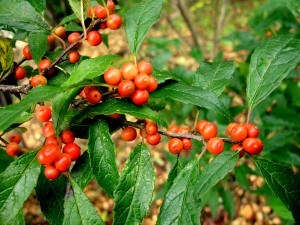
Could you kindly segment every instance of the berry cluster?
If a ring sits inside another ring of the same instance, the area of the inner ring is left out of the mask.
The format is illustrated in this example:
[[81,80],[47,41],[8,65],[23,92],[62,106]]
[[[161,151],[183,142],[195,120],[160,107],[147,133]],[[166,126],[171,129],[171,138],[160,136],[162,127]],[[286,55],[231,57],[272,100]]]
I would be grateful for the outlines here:
[[[189,138],[171,138],[168,144],[168,148],[170,152],[174,154],[178,154],[183,150],[190,150],[192,146],[192,143]],[[180,127],[174,124],[172,124],[168,127],[168,131],[170,132],[182,134],[191,132],[189,131],[191,130],[187,127]]]
[[11,133],[9,136],[9,140],[10,142],[6,147],[6,153],[11,156],[18,156],[20,153],[20,148],[21,150],[19,143],[20,145],[21,140],[21,136],[19,134],[15,133]]
[[35,115],[38,120],[42,122],[46,122],[43,127],[42,130],[43,135],[46,137],[45,143],[42,149],[38,152],[37,158],[39,163],[45,166],[45,170],[44,173],[47,179],[53,180],[58,178],[62,172],[66,172],[69,168],[72,162],[77,160],[80,156],[81,153],[80,148],[75,142],[75,136],[73,132],[69,130],[63,131],[60,135],[60,137],[56,137],[54,129],[51,121],[49,121],[51,118],[51,109],[47,106],[41,106],[35,110]]
[[118,90],[118,93],[121,98],[131,98],[132,102],[137,105],[140,106],[148,102],[149,97],[149,93],[155,91],[158,85],[157,80],[151,75],[152,71],[152,66],[150,62],[143,60],[137,64],[137,67],[134,63],[128,62],[124,63],[120,69],[114,67],[110,67],[104,74],[104,79],[106,83],[113,86],[117,86]]

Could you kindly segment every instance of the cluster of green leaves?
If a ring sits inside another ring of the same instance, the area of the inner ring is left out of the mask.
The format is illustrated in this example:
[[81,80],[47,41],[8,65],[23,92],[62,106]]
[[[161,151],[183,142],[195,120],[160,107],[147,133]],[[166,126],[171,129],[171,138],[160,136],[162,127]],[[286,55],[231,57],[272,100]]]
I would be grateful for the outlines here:
[[[155,176],[153,163],[147,145],[139,143],[131,153],[121,173],[119,175],[116,159],[116,150],[110,134],[122,126],[122,120],[112,121],[105,116],[115,113],[128,114],[138,118],[150,119],[164,128],[167,124],[162,110],[157,112],[158,108],[163,109],[165,105],[160,103],[160,99],[169,99],[168,101],[208,110],[210,116],[216,115],[225,124],[232,120],[232,115],[235,111],[229,107],[222,94],[228,88],[234,87],[234,81],[239,74],[234,61],[201,62],[199,67],[187,80],[173,71],[155,70],[153,74],[159,82],[159,89],[150,95],[151,102],[140,108],[123,99],[104,99],[103,103],[96,106],[88,106],[81,110],[71,109],[70,105],[83,86],[103,82],[101,74],[119,58],[114,55],[107,55],[91,59],[84,56],[79,63],[71,66],[66,62],[59,65],[64,70],[48,81],[49,85],[32,89],[19,103],[0,108],[0,131],[6,131],[31,119],[31,110],[36,103],[51,100],[53,113],[53,124],[57,134],[66,129],[72,129],[78,137],[88,139],[88,148],[76,163],[68,177],[63,176],[53,181],[47,180],[36,158],[37,151],[31,151],[13,161],[6,156],[4,151],[0,151],[1,166],[0,183],[0,222],[6,224],[24,224],[22,209],[23,203],[35,188],[43,212],[51,224],[105,224],[82,190],[94,178],[107,194],[115,199],[114,212],[114,224],[140,224],[148,212],[153,198]],[[214,187],[229,173],[235,169],[237,180],[246,190],[250,189],[244,175],[250,170],[246,165],[235,168],[238,157],[238,152],[226,151],[219,155],[210,163],[194,158],[196,150],[186,162],[178,158],[169,175],[157,224],[200,224],[200,212],[207,202],[213,208],[218,200],[218,192]],[[287,111],[296,118],[282,119],[282,110],[273,118],[262,113],[262,101],[272,95],[274,91],[291,72],[300,61],[300,40],[288,35],[281,35],[260,42],[252,55],[248,67],[246,100],[255,117],[260,116],[264,126],[275,121],[279,131],[284,127],[295,126],[295,121],[299,121],[299,116]],[[25,32],[34,60],[37,64],[45,55],[51,59],[56,58],[59,52],[46,52],[46,38],[51,32],[50,27],[43,17],[46,1],[16,1],[0,0],[0,24],[17,35]],[[291,214],[296,222],[300,222],[299,213],[300,182],[298,176],[294,174],[290,166],[282,164],[288,162],[272,162],[267,157],[286,145],[293,145],[292,141],[284,143],[272,143],[264,137],[266,156],[254,159],[259,171],[251,171],[263,176],[270,188],[289,210],[285,215],[287,219],[291,219]],[[150,27],[158,20],[162,7],[162,0],[146,0],[133,6],[125,15],[125,29],[131,52],[136,55]],[[81,12],[80,1],[68,0],[74,12],[60,23],[65,24],[80,18]],[[231,193],[222,189],[221,193],[225,208],[233,216]],[[280,139],[288,137],[295,130],[274,133]],[[275,126],[270,126],[262,130],[264,136]],[[25,13],[19,16],[19,8],[25,9]],[[10,54],[7,50],[4,56],[8,59]],[[7,69],[8,62],[1,67]],[[294,161],[299,154],[294,153]],[[200,165],[206,168],[200,171]],[[298,87],[293,87],[294,93]]]

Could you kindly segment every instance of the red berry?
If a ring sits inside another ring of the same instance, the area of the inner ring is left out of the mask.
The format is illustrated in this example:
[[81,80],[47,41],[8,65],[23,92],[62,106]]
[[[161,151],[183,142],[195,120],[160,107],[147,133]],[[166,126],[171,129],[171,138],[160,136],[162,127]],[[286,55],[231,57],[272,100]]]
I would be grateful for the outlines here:
[[186,150],[190,150],[192,146],[192,141],[191,143],[190,139],[186,138],[182,138],[182,140],[181,140],[183,144],[183,149]]
[[199,133],[201,134],[201,131],[204,125],[210,122],[206,121],[207,120],[201,120],[197,122],[199,123],[196,124],[196,128]]
[[146,125],[146,130],[147,134],[151,135],[155,134],[158,130],[158,128],[157,124],[156,124],[153,122],[148,122]]
[[107,27],[107,23],[105,22],[101,22],[100,25],[100,29],[106,29]]
[[97,104],[101,101],[102,97],[101,93],[97,90],[94,90],[90,91],[87,95],[87,99],[89,103],[93,104]]
[[178,154],[182,151],[183,147],[183,144],[181,140],[177,138],[172,138],[168,144],[168,148],[170,152],[174,154]]
[[31,60],[32,58],[32,56],[30,52],[29,47],[27,44],[23,49],[23,53],[24,57],[28,60]]
[[36,75],[32,77],[31,81],[31,85],[34,87],[36,87],[40,85],[46,85],[47,83],[47,79],[42,75]]
[[62,26],[57,27],[54,31],[54,34],[57,36],[61,38],[65,38],[66,36],[66,31],[64,27]]
[[123,140],[128,141],[132,141],[136,138],[137,134],[136,130],[132,127],[127,127],[123,129],[121,133],[121,136]]
[[9,135],[9,138],[10,142],[14,142],[18,144],[21,142],[21,136],[20,135],[16,133],[13,133]]
[[118,88],[118,93],[119,93],[121,98],[127,97],[131,97],[134,93],[135,91],[135,87],[134,83],[130,80],[123,80],[119,83]]
[[71,159],[72,161],[76,161],[80,156],[81,153],[80,148],[76,143],[69,143],[65,145],[63,149],[63,152],[71,155]]
[[145,74],[146,73],[142,73],[135,76],[137,77],[134,78],[134,82],[135,86],[139,89],[143,89],[141,90],[147,89],[148,85],[149,87],[150,81],[149,75]]
[[247,127],[246,129],[245,125],[242,124],[238,124],[234,126],[231,130],[231,136],[234,140],[239,141],[243,141],[247,136]]
[[112,85],[118,85],[120,82],[122,77],[121,72],[120,70],[114,67],[110,67],[104,74],[104,79],[107,84]]
[[261,140],[257,138],[246,138],[243,142],[243,148],[248,154],[255,155],[260,153],[263,149],[263,144]]
[[87,36],[87,40],[89,44],[89,45],[93,46],[97,46],[100,45],[101,41],[102,43],[102,38],[101,34],[97,31],[95,30],[93,30],[89,32]]
[[176,125],[171,124],[170,126],[169,124],[168,131],[171,132],[178,133],[180,128]]
[[218,128],[217,128],[216,124],[208,122],[209,123],[207,123],[203,126],[201,130],[201,134],[204,139],[209,140],[211,138],[216,137],[218,132]]
[[74,50],[68,53],[68,59],[70,63],[75,63],[79,61],[80,59],[80,55],[78,51],[76,50]]
[[20,145],[19,147],[18,143],[13,142],[9,143],[6,147],[6,153],[11,156],[15,156],[19,154],[20,150]]
[[130,62],[127,62],[122,65],[121,70],[122,75],[125,80],[134,80],[135,78],[138,74],[138,70],[136,66],[134,66],[136,65]]
[[63,172],[67,171],[71,164],[71,156],[69,154],[63,153],[59,156],[61,157],[56,161],[55,160],[55,165],[56,169],[62,172]]
[[247,126],[247,131],[248,137],[254,138],[258,137],[259,133],[260,133],[259,129],[256,125],[249,123]]
[[86,88],[85,86],[83,90],[82,90],[80,94],[83,98],[87,98],[88,93],[93,90],[97,90],[98,89],[94,86],[86,86]]
[[180,127],[178,131],[178,133],[189,133],[190,131],[191,130],[187,127]]
[[18,66],[15,70],[15,78],[18,80],[20,80],[26,77],[27,72],[22,66]]
[[37,159],[40,164],[45,165],[47,164],[47,160],[44,153],[43,149],[42,149],[38,152],[37,157]]
[[63,131],[60,136],[62,140],[62,141],[64,144],[73,143],[75,139],[75,136],[73,132],[69,130],[65,130],[67,131]]
[[35,109],[35,117],[41,122],[46,122],[50,120],[52,116],[52,109],[51,111],[50,107],[46,106],[41,106]]
[[231,132],[232,128],[237,125],[239,124],[235,122],[233,122],[231,123],[227,126],[226,131],[229,136],[231,136],[232,133]]
[[47,121],[49,122],[46,122],[42,128],[42,132],[45,137],[49,137],[55,135],[55,133],[52,123],[52,121]]
[[48,43],[50,43],[50,44],[54,43],[56,39],[53,35],[49,35],[48,38]]
[[88,17],[91,18],[93,17],[93,13],[95,18],[96,14],[95,16],[95,6],[91,7],[88,11]]
[[158,85],[158,83],[155,77],[151,76],[149,76],[149,86],[147,87],[147,91],[150,93],[156,90]]
[[121,16],[120,16],[117,14],[110,14],[112,15],[108,16],[107,21],[107,27],[113,30],[119,29],[120,28],[122,24],[122,20]]
[[148,102],[149,96],[149,94],[147,90],[144,90],[136,89],[134,93],[131,97],[132,102],[136,105],[140,106],[143,105]]
[[211,137],[207,143],[207,147],[206,145],[208,151],[213,154],[219,154],[223,151],[224,147],[224,143],[223,140],[217,137],[212,137],[212,139]]
[[44,157],[45,157],[44,161],[45,165],[49,165],[53,163],[58,160],[61,154],[60,147],[56,144],[47,144],[49,145],[45,145],[41,151],[43,151]]
[[231,150],[238,150],[239,152],[239,158],[242,158],[245,152],[245,150],[244,150],[242,145],[240,144],[234,144],[233,146],[232,144]]
[[112,119],[117,119],[121,117],[121,114],[113,113],[115,114],[111,114],[107,116]]
[[[77,32],[75,32],[71,33],[68,37],[68,42],[71,44],[75,42],[79,39],[81,34]],[[83,43],[79,42],[76,44],[77,47],[81,45]]]
[[[41,70],[41,72],[45,69],[49,67],[51,65],[51,61],[48,59],[44,59],[39,63],[38,68],[40,72]],[[55,70],[53,66],[47,73],[48,75],[49,73],[49,75],[54,73]]]
[[45,167],[44,174],[47,179],[54,180],[58,178],[60,176],[61,172],[57,169],[54,167],[56,166],[48,165]]
[[146,139],[147,143],[149,143],[151,145],[156,145],[160,142],[161,138],[161,135],[158,133],[156,133],[152,135],[148,134],[146,135]]
[[47,137],[45,141],[45,145],[54,144],[58,145],[61,150],[62,145],[62,141],[60,137],[56,138],[56,136],[54,135]]
[[99,4],[100,5],[98,5],[94,7],[94,12],[97,17],[101,19],[104,19],[108,16],[107,11],[103,6]]
[[140,61],[137,66],[139,74],[140,73],[144,73],[148,75],[150,75],[152,72],[152,68],[153,70],[151,63],[145,60],[141,61]]
[[108,0],[107,3],[107,7],[110,14],[113,14],[115,11],[115,5],[113,1],[112,0]]

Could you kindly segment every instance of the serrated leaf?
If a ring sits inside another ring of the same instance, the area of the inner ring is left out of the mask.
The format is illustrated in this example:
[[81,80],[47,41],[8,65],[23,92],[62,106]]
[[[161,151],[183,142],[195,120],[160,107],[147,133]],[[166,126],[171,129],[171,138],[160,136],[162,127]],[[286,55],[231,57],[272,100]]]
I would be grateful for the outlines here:
[[57,27],[60,26],[61,26],[74,20],[78,18],[77,17],[74,13],[72,14],[67,16],[63,18],[57,26]]
[[125,28],[127,39],[128,40],[131,52],[136,56],[142,43],[145,38],[148,31],[155,22],[159,19],[162,8],[162,0],[145,0],[140,3],[136,5],[126,12],[125,17]]
[[70,177],[70,183],[68,183],[67,189],[67,193],[65,197],[64,210],[64,218],[63,225],[89,225],[94,224],[101,225],[105,225],[105,224],[88,198],[82,191],[75,181]]
[[187,104],[190,104],[206,108],[210,110],[212,110],[222,114],[224,116],[229,120],[231,120],[231,115],[229,111],[224,105],[218,98],[215,94],[207,90],[202,90],[201,88],[187,85],[180,83],[174,83],[169,85],[168,85],[156,91],[151,94],[151,97],[158,98],[170,98],[177,101]]
[[140,224],[148,212],[150,207],[151,202],[154,189],[155,176],[154,169],[147,146],[141,142],[131,153],[123,169],[120,177],[119,182],[114,194],[115,203],[114,208],[114,225],[123,225]]
[[12,220],[19,212],[19,211],[23,206],[24,201],[28,198],[35,186],[37,182],[41,167],[36,158],[37,151],[32,151],[25,154],[18,158],[8,166],[6,170],[0,174],[0,223],[6,223]]
[[88,183],[92,180],[94,176],[93,173],[90,163],[90,160],[88,152],[89,151],[85,151],[76,162],[76,163],[72,169],[71,174],[71,175],[73,179],[78,185],[81,189],[84,189]]
[[63,210],[64,203],[64,199],[66,191],[67,180],[65,176],[61,175],[58,179],[52,181],[47,179],[44,174],[45,173],[41,173],[39,177],[36,189],[36,193],[41,207],[42,212],[43,212],[50,224],[55,225],[61,225],[63,221],[64,213],[64,208]]
[[[74,13],[77,17],[77,18],[81,19],[81,0],[68,0],[69,3]],[[84,12],[86,12],[87,4],[88,1],[84,1],[82,0],[83,4],[83,17],[86,18],[87,16],[88,15]]]
[[13,49],[9,40],[4,38],[0,37],[0,61],[1,65],[0,69],[0,77],[1,79],[2,75],[12,67],[14,62],[14,56]]
[[38,13],[42,14],[44,11],[46,7],[46,1],[44,0],[27,0],[34,8]]
[[153,71],[151,75],[154,76],[159,84],[163,83],[168,80],[174,80],[181,81],[181,80],[174,72],[165,70],[159,70],[153,69]]
[[25,222],[24,217],[23,208],[21,208],[14,218],[7,223],[7,225],[25,225]]
[[228,213],[230,218],[230,220],[232,220],[235,212],[234,198],[234,197],[231,192],[232,191],[228,190],[221,189],[221,196],[223,200],[223,205],[225,209]]
[[71,102],[73,101],[75,97],[80,91],[80,89],[76,88],[72,89],[71,89],[64,91],[61,92],[52,99],[52,116],[53,126],[55,130],[55,132],[58,136],[61,132],[63,127],[62,127],[65,115],[67,114],[67,111]]
[[112,196],[118,183],[119,176],[118,169],[116,162],[116,152],[114,144],[112,140],[109,132],[109,128],[105,121],[99,119],[96,123],[91,126],[89,130],[88,149],[92,170],[97,182],[104,190],[108,195]]
[[216,94],[218,97],[223,92],[226,86],[230,84],[235,70],[235,66],[233,61],[223,61],[221,62],[201,62],[199,67],[196,71],[194,75],[194,85],[200,87],[205,90],[209,90]]
[[12,157],[8,155],[7,154],[5,151],[5,149],[0,148],[0,173],[1,173],[8,167],[10,163],[14,161],[13,157]]
[[138,118],[145,119],[149,119],[161,126],[166,126],[165,124],[158,113],[152,110],[146,106],[142,106],[140,107],[135,105],[131,102],[121,99],[117,99],[113,98],[108,100],[103,103],[96,106],[88,107],[87,107],[79,114],[75,117],[74,116],[74,121],[82,121],[84,118],[89,117],[87,118],[92,118],[97,115],[108,115],[116,113],[123,114],[129,114]]
[[167,186],[166,190],[168,191],[169,189],[172,185],[175,179],[180,172],[182,168],[182,167],[179,157],[177,157],[177,160],[171,171],[169,173],[166,186]]
[[75,23],[75,22],[71,22],[64,25],[64,26],[66,30],[66,31],[70,31],[74,32],[76,31],[81,32],[83,31],[82,27]]
[[236,164],[239,158],[238,156],[238,152],[228,151],[230,152],[224,152],[217,156],[211,163],[207,165],[205,169],[201,175],[198,181],[196,193],[197,198],[201,198],[207,191],[215,185],[221,180],[230,172],[232,171]]
[[82,61],[76,69],[71,75],[67,81],[63,84],[61,85],[65,87],[75,85],[87,79],[92,79],[98,76],[99,76],[105,72],[115,60],[119,58],[119,56],[115,55],[106,55],[104,56],[100,56],[95,58],[89,59]]
[[300,223],[300,213],[299,215],[300,207],[300,180],[294,173],[291,167],[283,164],[271,162],[271,161],[261,158],[255,158],[255,162],[266,182],[271,189],[274,193],[287,207],[292,213],[295,220],[296,224]]
[[9,0],[11,1],[4,0],[0,0],[0,24],[5,24],[18,29],[25,30],[31,32],[35,32],[50,33],[50,29],[49,26],[45,20],[35,9],[29,2],[21,0]]
[[215,188],[211,188],[209,192],[207,192],[208,198],[208,204],[210,208],[212,215],[213,218],[216,219],[218,214],[219,200],[218,202],[219,196],[218,192]]
[[17,104],[13,104],[6,107],[0,108],[1,119],[0,122],[0,130],[3,131],[10,127],[10,126],[18,121],[19,117],[22,113],[26,111],[32,106],[39,102],[43,102],[44,101],[49,100],[59,93],[61,92],[61,88],[54,87],[48,86],[39,86],[34,88],[33,88],[24,99]]
[[47,45],[48,41],[48,34],[40,33],[36,33],[30,32],[28,38],[28,44],[30,49],[30,53],[31,53],[33,59],[37,65],[39,64],[42,58],[46,52]]
[[276,88],[281,84],[281,82],[289,73],[300,61],[300,40],[295,39],[291,36],[282,35],[271,38],[265,40],[257,47],[252,55],[250,65],[250,69],[247,80],[247,98],[250,108],[252,109],[256,106],[262,101]]
[[165,198],[163,203],[160,209],[160,213],[158,216],[157,225],[182,225],[186,224],[195,225],[200,225],[200,217],[201,207],[200,200],[195,199],[195,193],[197,181],[199,179],[200,171],[198,162],[195,158],[183,168],[175,179],[172,185],[168,191]]

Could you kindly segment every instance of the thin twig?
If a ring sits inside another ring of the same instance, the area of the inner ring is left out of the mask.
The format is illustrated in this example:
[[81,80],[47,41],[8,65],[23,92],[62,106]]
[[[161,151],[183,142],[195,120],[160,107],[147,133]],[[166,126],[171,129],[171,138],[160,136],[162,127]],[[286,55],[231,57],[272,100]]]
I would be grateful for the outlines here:
[[86,26],[85,28],[84,19],[84,13],[83,0],[81,0],[81,22],[83,30],[83,35],[84,33],[83,40],[85,40],[87,36]]
[[198,161],[201,159],[205,152],[206,152],[207,148],[206,146],[203,146],[203,148],[198,158]]
[[0,91],[5,92],[14,93],[18,93],[27,94],[31,88],[31,86],[29,85],[18,86],[10,85],[0,85]]
[[8,142],[3,138],[0,136],[0,141],[1,141],[6,145],[8,145],[10,143]]
[[247,127],[250,121],[252,111],[249,109],[248,111],[247,118],[246,125]]

